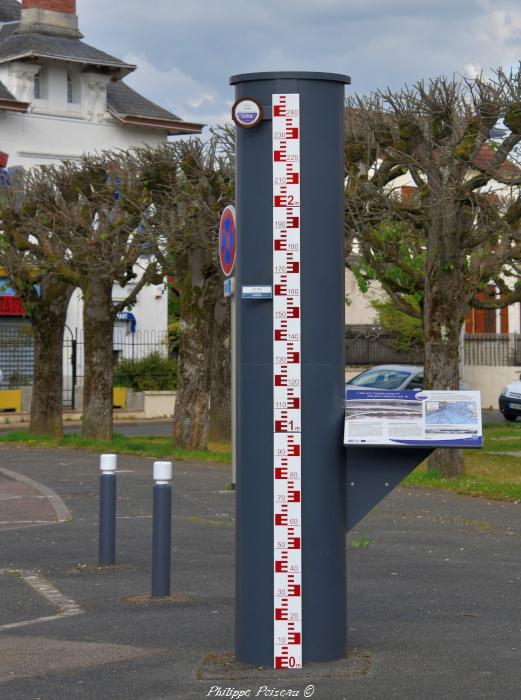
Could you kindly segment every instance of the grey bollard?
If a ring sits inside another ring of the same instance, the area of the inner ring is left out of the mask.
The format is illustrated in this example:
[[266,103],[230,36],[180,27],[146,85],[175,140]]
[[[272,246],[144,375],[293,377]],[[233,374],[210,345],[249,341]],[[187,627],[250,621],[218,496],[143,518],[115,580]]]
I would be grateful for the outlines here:
[[99,566],[110,566],[115,564],[116,511],[116,481],[117,455],[113,454],[103,454],[100,459],[100,504],[99,527]]
[[153,492],[153,524],[152,547],[152,578],[151,593],[152,597],[170,596],[171,576],[171,494],[172,462],[154,462],[153,477],[155,482]]

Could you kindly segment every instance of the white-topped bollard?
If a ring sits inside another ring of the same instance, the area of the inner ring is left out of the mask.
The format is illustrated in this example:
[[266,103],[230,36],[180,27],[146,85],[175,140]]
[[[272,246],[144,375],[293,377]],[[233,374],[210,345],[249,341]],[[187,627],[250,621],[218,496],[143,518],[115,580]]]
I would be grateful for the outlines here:
[[103,473],[114,473],[117,469],[117,454],[102,454],[100,458],[100,471]]
[[153,466],[153,478],[157,485],[168,485],[172,479],[173,466],[172,462],[168,462],[156,461]]
[[99,566],[110,566],[115,564],[116,511],[116,483],[117,455],[113,454],[103,454],[100,458],[100,506],[99,529]]
[[152,597],[170,596],[171,560],[171,495],[172,463],[160,461],[154,463],[153,470],[154,485],[153,494],[153,525],[152,548],[152,580],[151,593]]

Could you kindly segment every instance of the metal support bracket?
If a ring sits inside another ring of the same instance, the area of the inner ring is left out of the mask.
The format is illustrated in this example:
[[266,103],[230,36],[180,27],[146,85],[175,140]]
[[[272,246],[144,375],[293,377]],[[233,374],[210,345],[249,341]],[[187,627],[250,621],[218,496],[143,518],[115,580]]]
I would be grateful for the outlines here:
[[428,448],[399,448],[365,447],[347,446],[346,451],[346,531],[350,530],[398,485],[412,471],[434,451]]

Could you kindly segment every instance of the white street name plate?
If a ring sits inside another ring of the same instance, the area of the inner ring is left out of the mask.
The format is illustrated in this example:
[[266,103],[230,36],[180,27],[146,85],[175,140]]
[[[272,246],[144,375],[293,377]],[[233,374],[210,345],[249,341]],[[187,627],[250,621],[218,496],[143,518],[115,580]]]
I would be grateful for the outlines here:
[[242,295],[241,295],[243,299],[272,299],[273,294],[272,291],[272,286],[242,286]]

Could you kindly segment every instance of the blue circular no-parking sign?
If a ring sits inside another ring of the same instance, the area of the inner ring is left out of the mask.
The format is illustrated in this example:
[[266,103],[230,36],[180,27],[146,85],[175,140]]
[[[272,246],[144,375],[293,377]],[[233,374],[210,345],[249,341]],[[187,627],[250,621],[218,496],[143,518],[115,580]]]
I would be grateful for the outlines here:
[[224,275],[228,277],[232,274],[235,264],[236,254],[237,234],[235,220],[235,208],[230,205],[225,208],[221,216],[219,231],[219,259]]

